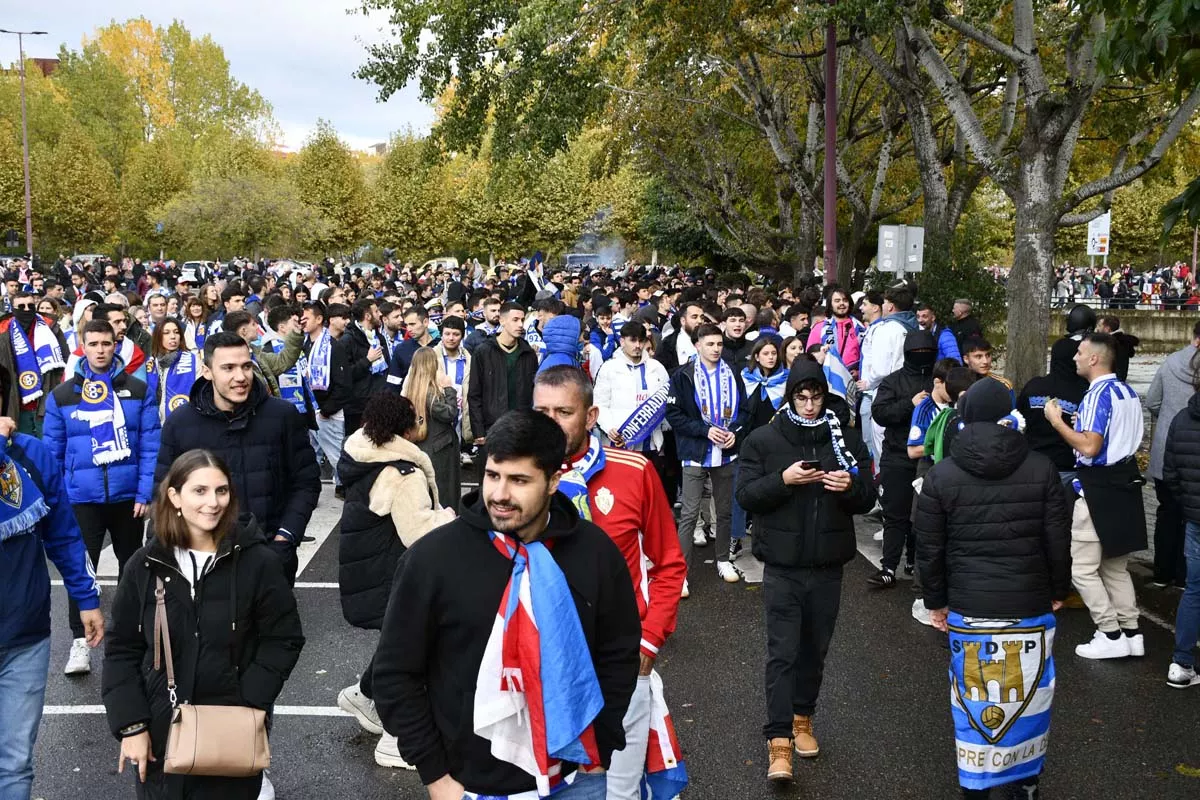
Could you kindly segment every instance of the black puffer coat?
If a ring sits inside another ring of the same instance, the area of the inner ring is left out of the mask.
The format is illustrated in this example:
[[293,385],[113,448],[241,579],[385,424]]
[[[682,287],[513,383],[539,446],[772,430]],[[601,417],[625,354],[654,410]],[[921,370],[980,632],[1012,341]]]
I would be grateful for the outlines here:
[[[822,567],[843,565],[853,559],[857,551],[853,515],[867,513],[875,503],[876,495],[868,466],[870,457],[858,430],[842,426],[846,445],[860,467],[849,491],[838,495],[826,490],[823,484],[786,485],[781,474],[797,460],[819,461],[825,471],[841,470],[833,448],[830,425],[800,426],[781,410],[769,424],[751,433],[740,450],[736,500],[746,511],[755,515],[754,555],[768,565],[783,567]],[[790,375],[785,396],[790,398],[797,383],[808,377],[824,383],[823,371],[816,363],[797,361]]]
[[912,398],[923,391],[932,392],[932,369],[937,352],[935,341],[929,331],[910,331],[906,337],[904,347],[904,366],[885,377],[879,385],[871,409],[874,422],[885,427],[883,450],[880,463],[897,462],[907,464],[911,461],[907,454],[907,444],[914,407]]
[[1185,517],[1189,522],[1200,523],[1200,392],[1192,396],[1186,408],[1179,412],[1171,422],[1164,454],[1163,475],[1173,494],[1181,500]]
[[157,464],[154,477],[156,487],[160,484],[176,457],[192,449],[201,448],[213,451],[225,461],[233,475],[235,492],[241,510],[254,514],[268,537],[282,529],[290,533],[297,545],[317,504],[320,492],[320,474],[304,420],[291,403],[268,395],[265,385],[255,380],[247,402],[231,415],[222,411],[215,405],[213,385],[207,379],[198,378],[192,388],[189,403],[181,406],[169,415],[163,426]]
[[956,437],[950,457],[935,465],[926,475],[917,505],[914,529],[917,540],[917,561],[927,607],[933,609],[948,607],[965,615],[992,618],[1026,617],[1049,613],[1052,601],[1065,599],[1070,590],[1070,509],[1056,469],[1048,457],[1031,450],[1020,432],[995,424],[980,422],[967,425]]
[[255,798],[260,779],[220,779],[165,776],[161,772],[171,712],[165,668],[155,671],[153,646],[156,578],[163,580],[179,702],[213,705],[245,705],[266,710],[276,701],[305,643],[296,603],[279,561],[265,544],[252,519],[219,546],[216,561],[198,583],[194,598],[172,551],[155,541],[138,551],[128,562],[113,601],[112,623],[107,632],[101,691],[110,729],[117,738],[121,729],[137,723],[149,723],[155,762],[151,763],[147,786],[159,789],[152,796],[200,798]]

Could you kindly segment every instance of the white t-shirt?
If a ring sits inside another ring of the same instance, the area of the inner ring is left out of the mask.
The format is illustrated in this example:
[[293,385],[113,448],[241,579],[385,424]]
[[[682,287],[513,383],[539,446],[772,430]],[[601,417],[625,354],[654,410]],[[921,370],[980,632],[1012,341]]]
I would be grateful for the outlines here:
[[196,585],[201,577],[210,569],[217,553],[177,547],[174,550],[175,557],[181,573],[191,586],[192,596],[194,600]]

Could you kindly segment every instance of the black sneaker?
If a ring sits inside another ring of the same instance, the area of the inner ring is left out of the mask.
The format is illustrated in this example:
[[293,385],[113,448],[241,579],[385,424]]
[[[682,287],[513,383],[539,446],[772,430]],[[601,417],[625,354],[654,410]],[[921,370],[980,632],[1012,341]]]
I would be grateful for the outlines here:
[[903,570],[905,575],[910,577],[914,575],[915,569],[915,564],[912,562],[908,562],[904,565]]
[[301,537],[301,543],[308,543],[316,541],[316,537],[306,534]]
[[336,487],[334,492],[335,498],[339,499],[344,500],[345,496],[345,491],[343,486]]
[[895,584],[896,579],[894,571],[886,568],[882,568],[868,579],[868,583],[873,587],[878,588],[892,588]]
[[743,548],[743,540],[739,538],[737,539],[731,539],[729,549],[729,560],[734,561],[741,555]]

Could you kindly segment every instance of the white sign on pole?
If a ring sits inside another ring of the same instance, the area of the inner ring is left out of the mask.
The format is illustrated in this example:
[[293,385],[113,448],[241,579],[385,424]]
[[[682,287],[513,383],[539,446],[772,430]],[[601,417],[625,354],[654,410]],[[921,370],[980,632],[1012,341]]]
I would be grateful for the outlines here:
[[921,272],[923,267],[923,237],[924,231],[921,227],[898,225],[880,225],[878,234],[877,257],[876,267],[879,272],[896,272],[900,278],[906,273]]
[[1111,224],[1111,212],[1107,212],[1088,223],[1088,231],[1087,254],[1091,256],[1106,256],[1110,250],[1111,242],[1110,228]]

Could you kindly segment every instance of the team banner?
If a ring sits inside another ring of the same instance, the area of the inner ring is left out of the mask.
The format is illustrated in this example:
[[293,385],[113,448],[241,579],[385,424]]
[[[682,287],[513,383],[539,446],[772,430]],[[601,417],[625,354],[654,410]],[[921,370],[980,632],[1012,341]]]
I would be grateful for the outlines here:
[[649,396],[629,417],[618,429],[623,448],[633,448],[640,444],[650,437],[665,419],[665,414],[669,389],[664,386]]
[[948,616],[949,631],[951,695],[960,786],[978,790],[1035,777],[1041,772],[1046,753],[1055,680],[1055,669],[1052,653],[1055,623],[1053,613],[1025,619],[994,620],[965,617],[953,611]]

